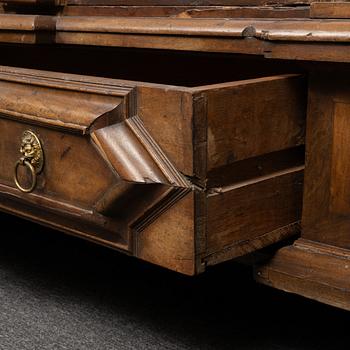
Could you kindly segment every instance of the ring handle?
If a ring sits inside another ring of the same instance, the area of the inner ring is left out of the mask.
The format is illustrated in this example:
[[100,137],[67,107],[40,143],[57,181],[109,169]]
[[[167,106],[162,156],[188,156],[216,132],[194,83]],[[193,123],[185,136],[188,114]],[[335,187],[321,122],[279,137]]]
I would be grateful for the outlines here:
[[[22,156],[20,158],[15,164],[14,173],[14,181],[17,188],[21,191],[25,193],[29,193],[33,191],[37,184],[37,175],[41,173],[43,169],[44,165],[44,154],[42,146],[40,141],[37,135],[33,131],[29,130],[25,130],[22,135],[20,142],[20,148],[19,150]],[[18,170],[19,166],[23,166],[29,170],[31,174],[32,182],[29,188],[26,188],[21,185],[18,179]]]
[[[37,177],[35,169],[31,163],[27,160],[23,159],[21,159],[16,162],[14,172],[14,180],[16,185],[19,190],[25,193],[29,193],[33,191],[35,189],[37,182]],[[32,183],[30,187],[29,188],[25,188],[20,185],[18,178],[18,168],[19,166],[23,166],[27,167],[30,171],[32,179]]]

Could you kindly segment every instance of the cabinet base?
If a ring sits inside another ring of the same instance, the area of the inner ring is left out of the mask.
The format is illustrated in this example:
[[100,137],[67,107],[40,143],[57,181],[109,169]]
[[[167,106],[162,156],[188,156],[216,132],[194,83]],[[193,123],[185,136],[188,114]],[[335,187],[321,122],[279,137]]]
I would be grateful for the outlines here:
[[343,309],[350,310],[350,250],[303,239],[298,239],[292,246],[288,246],[281,249],[268,261],[256,266],[254,274],[257,281],[266,285],[289,292],[297,294]]

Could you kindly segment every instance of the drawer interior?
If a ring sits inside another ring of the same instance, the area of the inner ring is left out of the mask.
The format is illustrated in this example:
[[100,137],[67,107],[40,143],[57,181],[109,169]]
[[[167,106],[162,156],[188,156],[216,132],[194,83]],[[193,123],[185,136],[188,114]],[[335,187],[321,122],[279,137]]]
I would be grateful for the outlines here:
[[229,55],[225,54],[186,52],[117,48],[50,46],[40,45],[30,46],[2,45],[2,54],[0,58],[0,65],[28,68],[85,75],[144,82],[189,87],[221,83],[288,73],[302,73],[306,71],[303,63],[292,61],[267,59],[246,55]]

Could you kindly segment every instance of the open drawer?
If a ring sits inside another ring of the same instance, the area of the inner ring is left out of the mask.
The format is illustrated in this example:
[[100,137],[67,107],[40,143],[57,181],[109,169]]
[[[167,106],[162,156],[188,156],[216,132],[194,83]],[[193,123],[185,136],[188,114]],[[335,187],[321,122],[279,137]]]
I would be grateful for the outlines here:
[[306,90],[303,77],[298,75],[283,75],[196,87],[186,87],[109,79],[6,67],[0,67],[0,209],[119,250],[176,271],[191,275],[204,271],[206,266],[245,254],[280,240],[296,232],[301,212],[304,154],[305,98]]

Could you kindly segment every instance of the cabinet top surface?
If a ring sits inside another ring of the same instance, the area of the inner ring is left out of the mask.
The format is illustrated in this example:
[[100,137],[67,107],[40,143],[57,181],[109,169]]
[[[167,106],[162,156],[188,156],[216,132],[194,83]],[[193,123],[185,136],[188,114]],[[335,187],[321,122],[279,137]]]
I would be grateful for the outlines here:
[[319,61],[350,62],[350,2],[337,2],[301,0],[283,0],[279,1],[261,0],[244,1],[240,0],[204,0],[200,1],[186,0],[42,0],[0,0],[1,8],[0,19],[0,43],[85,45],[193,51],[218,52],[259,55],[268,58],[291,59]]

